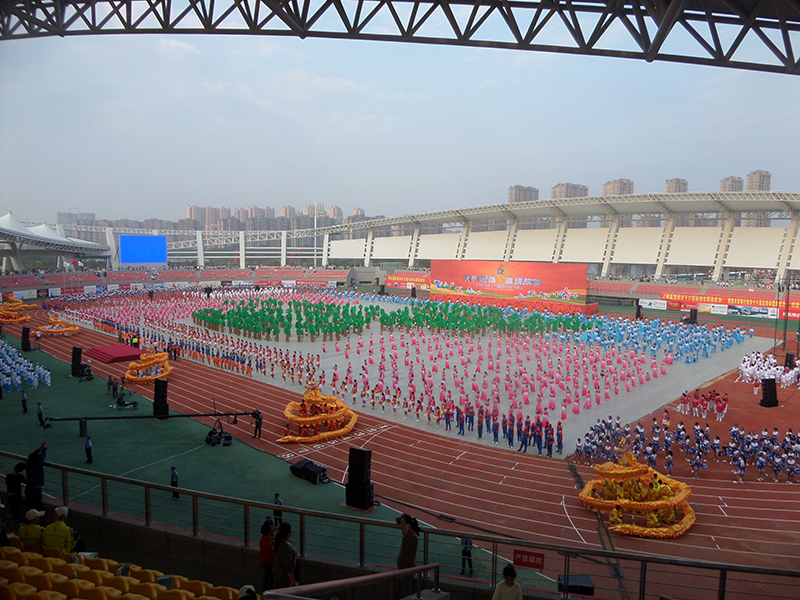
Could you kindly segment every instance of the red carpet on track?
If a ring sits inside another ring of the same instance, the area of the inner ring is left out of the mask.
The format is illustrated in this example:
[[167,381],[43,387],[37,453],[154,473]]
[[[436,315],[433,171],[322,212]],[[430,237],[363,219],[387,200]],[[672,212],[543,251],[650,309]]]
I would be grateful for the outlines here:
[[138,360],[143,351],[140,349],[127,345],[114,345],[110,346],[96,347],[85,351],[85,355],[91,358],[99,361],[105,363],[132,361]]

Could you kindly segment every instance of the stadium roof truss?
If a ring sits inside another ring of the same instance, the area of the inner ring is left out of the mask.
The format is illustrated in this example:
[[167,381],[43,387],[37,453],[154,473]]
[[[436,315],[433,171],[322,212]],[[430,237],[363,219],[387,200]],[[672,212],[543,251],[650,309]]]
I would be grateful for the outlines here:
[[0,39],[101,34],[165,33],[265,35],[307,38],[353,39],[496,48],[663,61],[792,74],[800,74],[800,63],[794,49],[800,38],[800,2],[791,0],[0,0]]

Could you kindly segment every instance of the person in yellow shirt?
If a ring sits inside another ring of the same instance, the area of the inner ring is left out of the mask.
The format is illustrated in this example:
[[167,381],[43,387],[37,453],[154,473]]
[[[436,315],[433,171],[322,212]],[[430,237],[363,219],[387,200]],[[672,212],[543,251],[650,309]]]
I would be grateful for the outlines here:
[[622,524],[623,520],[622,515],[622,510],[620,505],[616,505],[614,509],[611,512],[609,518],[611,525],[615,525]]
[[43,529],[42,543],[43,547],[58,548],[68,553],[72,551],[74,544],[71,529],[66,525],[65,521],[68,516],[68,507],[62,506],[55,509],[55,521]]
[[17,534],[23,544],[25,551],[36,552],[40,553],[42,545],[44,527],[38,524],[40,517],[44,516],[45,512],[34,509],[30,509],[25,514],[25,524],[19,527]]

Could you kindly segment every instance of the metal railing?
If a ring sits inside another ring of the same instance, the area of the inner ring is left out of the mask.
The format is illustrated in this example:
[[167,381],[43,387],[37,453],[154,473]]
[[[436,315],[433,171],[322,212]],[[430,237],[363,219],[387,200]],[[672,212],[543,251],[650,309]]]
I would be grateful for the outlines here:
[[[778,569],[692,560],[544,543],[474,532],[422,527],[420,543],[422,563],[427,567],[435,563],[438,583],[440,564],[444,575],[452,585],[459,584],[458,567],[465,568],[460,538],[470,537],[475,548],[469,560],[469,584],[494,586],[502,577],[502,569],[519,551],[537,553],[536,569],[520,569],[521,584],[567,598],[577,576],[589,576],[594,587],[606,597],[654,599],[664,596],[691,600],[715,597],[719,600],[757,597],[796,598],[800,579],[800,570]],[[248,546],[257,541],[259,525],[254,517],[256,513],[270,514],[276,509],[272,503],[246,500],[98,473],[74,467],[47,463],[45,492],[58,502],[117,517],[126,517],[145,526],[171,527],[177,533],[221,538]],[[360,568],[392,566],[399,544],[398,527],[394,522],[282,506],[283,519],[296,518],[300,557],[331,556],[357,564]],[[0,456],[23,462],[25,457],[0,450]],[[175,491],[191,502],[170,502]]]
[[267,591],[262,594],[262,598],[270,600],[303,600],[307,597],[314,598],[320,595],[346,590],[348,599],[352,600],[354,589],[386,582],[394,584],[411,575],[415,575],[416,583],[415,599],[420,600],[423,587],[423,575],[429,571],[433,571],[433,592],[439,592],[439,563],[433,563],[390,572],[373,574],[293,587]]

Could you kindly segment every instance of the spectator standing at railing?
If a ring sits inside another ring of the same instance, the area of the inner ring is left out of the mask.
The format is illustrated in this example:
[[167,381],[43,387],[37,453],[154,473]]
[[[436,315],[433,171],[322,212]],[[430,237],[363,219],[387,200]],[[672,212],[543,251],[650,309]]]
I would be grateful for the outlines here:
[[276,528],[271,518],[267,517],[261,528],[261,536],[259,544],[260,552],[260,561],[263,572],[262,583],[263,591],[269,590],[274,588],[275,580],[274,570],[275,550],[273,534]]
[[275,587],[279,589],[298,585],[296,574],[298,553],[289,540],[293,530],[289,522],[282,522],[275,537],[275,544],[274,567]]
[[492,597],[492,600],[522,600],[522,591],[520,585],[515,581],[516,577],[516,571],[513,565],[509,564],[503,570],[503,574],[504,580],[498,584]]

